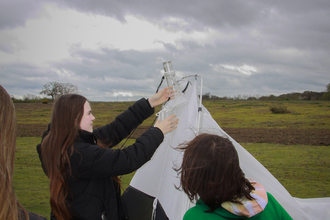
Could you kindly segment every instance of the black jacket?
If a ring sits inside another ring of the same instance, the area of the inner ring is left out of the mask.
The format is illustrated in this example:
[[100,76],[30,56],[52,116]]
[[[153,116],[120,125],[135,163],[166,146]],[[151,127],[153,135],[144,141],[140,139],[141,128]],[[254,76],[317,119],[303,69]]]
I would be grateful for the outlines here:
[[[74,145],[74,151],[70,159],[72,175],[67,180],[70,193],[68,200],[72,212],[76,215],[76,219],[101,219],[101,213],[106,212],[107,220],[125,219],[123,207],[120,197],[120,192],[116,183],[111,177],[130,173],[136,170],[149,160],[150,160],[153,154],[163,140],[164,136],[160,129],[153,127],[149,129],[138,138],[134,144],[123,149],[102,148],[97,145],[97,140],[101,140],[105,143],[111,143],[113,147],[129,135],[132,130],[154,113],[154,109],[150,107],[149,103],[146,99],[141,99],[131,106],[123,113],[116,117],[115,121],[100,128],[94,129],[93,133],[85,131],[81,131]],[[37,148],[40,157],[40,144]]]

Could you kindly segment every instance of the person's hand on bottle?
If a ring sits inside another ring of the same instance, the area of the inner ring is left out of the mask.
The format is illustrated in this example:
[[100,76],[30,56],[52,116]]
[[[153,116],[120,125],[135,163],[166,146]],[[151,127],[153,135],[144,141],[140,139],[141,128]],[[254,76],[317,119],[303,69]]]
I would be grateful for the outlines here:
[[159,105],[170,99],[171,100],[175,98],[175,92],[177,92],[173,90],[173,86],[169,86],[171,87],[167,87],[158,92],[148,99],[149,102],[151,107],[154,107]]

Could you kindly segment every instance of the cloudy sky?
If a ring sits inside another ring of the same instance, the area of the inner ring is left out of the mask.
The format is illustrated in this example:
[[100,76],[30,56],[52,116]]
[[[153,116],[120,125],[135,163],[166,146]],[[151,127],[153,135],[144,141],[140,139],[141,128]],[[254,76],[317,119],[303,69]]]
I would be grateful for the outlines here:
[[163,62],[171,60],[178,77],[196,74],[204,78],[203,92],[219,96],[247,96],[276,95],[293,92],[313,91],[322,92],[330,82],[330,0],[277,0],[209,0],[199,1],[193,0],[141,1],[131,0],[122,1],[102,0],[0,0],[0,83],[12,96],[19,97],[29,94],[38,95],[47,82],[71,83],[79,87],[79,93],[94,101],[133,100],[143,97],[148,97],[155,92],[163,74]]

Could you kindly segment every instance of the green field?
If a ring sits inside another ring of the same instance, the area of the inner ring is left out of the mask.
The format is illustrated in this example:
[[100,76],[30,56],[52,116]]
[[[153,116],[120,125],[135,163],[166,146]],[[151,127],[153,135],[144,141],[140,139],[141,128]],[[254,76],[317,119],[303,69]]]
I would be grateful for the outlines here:
[[[244,128],[293,128],[308,129],[312,128],[325,129],[330,129],[330,102],[324,101],[262,101],[254,100],[252,101],[211,101],[203,102],[203,104],[210,112],[212,116],[218,123],[221,127]],[[292,113],[284,114],[272,114],[269,109],[271,106],[284,106]]]
[[[302,198],[330,197],[330,146],[288,145],[272,143],[239,143],[246,149],[258,160],[279,180],[292,196]],[[249,128],[310,129],[321,129],[330,130],[330,102],[321,101],[317,102],[307,101],[284,102],[254,101],[207,101],[203,103],[221,127],[242,128]],[[42,170],[35,146],[40,142],[42,133],[38,131],[34,132],[39,134],[32,137],[24,135],[24,130],[38,123],[42,128],[46,128],[51,112],[51,104],[45,105],[38,103],[15,103],[17,114],[17,120],[21,135],[17,140],[17,146],[15,163],[14,184],[16,194],[25,207],[29,210],[40,214],[48,218],[50,213],[49,200],[48,180]],[[91,104],[95,118],[95,125],[101,125],[113,120],[115,116],[127,108],[132,103],[118,102],[93,102]],[[269,110],[269,106],[278,105],[286,106],[292,113],[284,114],[272,114]],[[123,188],[127,187],[133,174],[122,176]],[[150,126],[155,117],[151,117],[143,125]],[[131,144],[135,140],[129,140],[125,145]]]

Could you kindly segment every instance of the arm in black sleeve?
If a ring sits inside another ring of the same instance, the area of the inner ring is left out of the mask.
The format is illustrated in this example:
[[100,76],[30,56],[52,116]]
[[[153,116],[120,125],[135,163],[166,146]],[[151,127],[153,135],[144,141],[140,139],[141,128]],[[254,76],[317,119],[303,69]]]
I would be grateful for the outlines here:
[[130,134],[133,129],[134,129],[154,113],[154,108],[152,108],[147,100],[143,98],[139,100],[131,106],[125,111],[116,117],[116,118],[113,122],[102,127],[94,130],[93,132],[98,139],[107,144],[111,143],[112,146],[115,146],[117,144]]
[[137,138],[135,143],[124,149],[120,149],[102,148],[96,145],[89,145],[84,142],[82,146],[78,143],[76,144],[80,146],[75,147],[76,151],[71,157],[72,176],[79,178],[99,178],[111,176],[123,175],[134,171],[141,167],[145,163],[150,160],[155,151],[162,142],[164,138],[162,131],[158,128],[152,127],[142,134],[141,137]]

